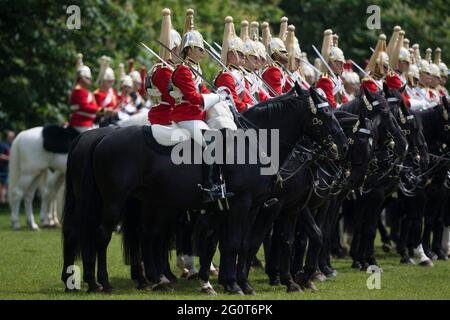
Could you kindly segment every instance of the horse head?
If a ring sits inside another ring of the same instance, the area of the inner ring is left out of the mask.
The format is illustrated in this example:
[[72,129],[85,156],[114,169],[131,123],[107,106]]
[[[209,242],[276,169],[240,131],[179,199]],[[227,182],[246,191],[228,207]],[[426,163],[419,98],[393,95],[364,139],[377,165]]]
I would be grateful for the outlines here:
[[295,88],[298,95],[306,95],[308,103],[307,103],[309,111],[307,115],[308,120],[305,121],[305,132],[309,137],[320,145],[325,151],[328,157],[335,159],[344,158],[348,150],[348,145],[346,137],[338,121],[334,115],[331,107],[327,99],[318,94],[316,90],[312,88],[307,91],[301,89],[296,82]]

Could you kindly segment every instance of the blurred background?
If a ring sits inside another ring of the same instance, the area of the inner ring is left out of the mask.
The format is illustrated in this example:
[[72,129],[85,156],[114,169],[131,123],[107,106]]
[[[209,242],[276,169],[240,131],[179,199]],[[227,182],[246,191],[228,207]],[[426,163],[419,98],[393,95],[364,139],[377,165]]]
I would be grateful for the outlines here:
[[[181,33],[183,28],[186,8],[195,9],[195,25],[209,43],[222,41],[224,18],[228,15],[233,16],[237,32],[243,19],[269,22],[273,34],[278,34],[280,18],[285,14],[289,19],[289,24],[296,25],[296,33],[303,51],[307,52],[311,62],[315,57],[312,52],[311,44],[321,47],[323,31],[329,27],[340,36],[339,44],[346,56],[362,64],[371,54],[369,47],[375,47],[378,34],[385,32],[389,38],[395,25],[401,25],[412,44],[419,43],[423,57],[427,47],[434,49],[439,46],[443,51],[442,61],[450,63],[450,21],[448,1],[442,0],[419,1],[415,0],[377,0],[369,1],[347,0],[317,0],[313,1],[299,0],[209,0],[205,1],[169,0],[87,0],[80,1],[17,0],[0,0],[0,131],[11,129],[16,131],[47,123],[63,124],[70,114],[68,100],[75,72],[76,53],[80,52],[84,54],[83,62],[92,68],[94,80],[97,76],[100,56],[105,55],[113,57],[113,66],[116,72],[119,62],[126,64],[129,59],[135,59],[137,71],[144,64],[148,71],[155,60],[138,45],[142,41],[154,49],[158,48],[156,40],[159,36],[162,8],[167,7],[171,9],[173,26]],[[381,30],[369,30],[366,25],[369,16],[366,12],[368,5],[378,5],[381,9]],[[81,10],[81,29],[71,31],[66,24],[69,15],[66,11],[69,5],[78,5]],[[201,64],[207,78],[212,79],[218,69],[217,65],[206,57]]]

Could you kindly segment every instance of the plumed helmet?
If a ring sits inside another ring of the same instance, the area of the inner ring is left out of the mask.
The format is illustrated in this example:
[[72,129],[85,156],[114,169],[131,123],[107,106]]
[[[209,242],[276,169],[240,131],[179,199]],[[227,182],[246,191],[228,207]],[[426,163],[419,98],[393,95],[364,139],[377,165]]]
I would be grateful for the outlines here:
[[130,75],[125,75],[121,81],[122,86],[133,87],[133,80]]
[[114,81],[115,79],[115,77],[113,69],[110,67],[106,68],[106,69],[102,80],[105,81]]
[[171,55],[170,51],[165,48],[166,47],[171,50],[177,47],[181,44],[181,38],[179,34],[176,30],[172,29],[171,14],[170,9],[166,8],[161,11],[162,17],[162,23],[159,41],[165,46],[160,46],[160,50],[159,53],[160,57],[166,61],[171,59]]
[[228,63],[227,58],[229,52],[233,52],[235,53],[239,52],[244,53],[244,44],[242,40],[235,34],[234,29],[233,19],[230,15],[225,18],[225,26],[223,38],[221,56],[221,60],[225,65]]
[[419,79],[419,69],[416,64],[411,64],[408,70],[408,76],[412,78]]
[[440,48],[436,48],[435,51],[435,57],[434,62],[439,68],[440,72],[440,76],[443,77],[447,78],[448,76],[448,69],[445,63],[442,62],[441,59],[442,50]]
[[194,24],[193,20],[194,10],[192,9],[188,9],[186,13],[185,26],[184,32],[185,32],[183,36],[181,46],[181,50],[183,50],[188,47],[198,47],[204,49],[203,38],[201,34],[196,30],[194,28]]
[[384,75],[384,67],[389,67],[389,57],[386,51],[386,34],[380,34],[378,38],[377,44],[375,49],[372,55],[366,68],[366,71],[370,72],[373,75]]
[[82,65],[77,71],[77,76],[85,78],[90,79],[92,78],[91,73],[91,71],[89,67],[85,65]]
[[288,27],[288,18],[284,16],[284,17],[281,18],[280,23],[280,27],[279,38],[285,42],[287,37]]
[[133,71],[129,74],[131,75],[129,75],[134,83],[140,83],[138,84],[142,83],[142,81],[140,73],[136,70]]

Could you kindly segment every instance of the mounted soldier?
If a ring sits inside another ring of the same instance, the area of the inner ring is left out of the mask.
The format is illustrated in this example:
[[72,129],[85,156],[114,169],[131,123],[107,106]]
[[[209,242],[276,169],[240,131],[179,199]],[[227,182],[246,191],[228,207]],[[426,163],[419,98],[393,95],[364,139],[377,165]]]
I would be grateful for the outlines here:
[[[171,121],[175,122],[178,126],[188,131],[195,142],[203,147],[207,147],[207,143],[203,137],[203,132],[211,129],[206,122],[206,111],[221,101],[227,98],[220,95],[209,91],[198,74],[202,73],[199,63],[200,59],[204,57],[203,37],[198,31],[194,29],[193,18],[194,11],[189,8],[186,15],[185,28],[181,46],[181,57],[185,60],[176,67],[172,75],[172,87],[171,96],[175,98],[175,104],[171,113]],[[208,164],[203,161],[203,177],[204,181],[201,187],[204,192],[204,202],[207,203],[231,197],[233,194],[225,192],[225,186],[220,174],[220,166],[216,163]],[[195,73],[191,69],[197,70]]]
[[[262,73],[262,77],[271,87],[276,94],[280,95],[284,93],[284,88],[286,81],[286,75],[282,68],[287,64],[287,51],[283,40],[279,37],[272,37],[268,23],[264,22],[262,26],[263,44],[265,45],[268,55],[269,62]],[[282,26],[286,23],[287,25],[287,18],[283,17],[281,21]],[[285,33],[281,27],[280,36],[285,36]],[[270,97],[276,96],[270,91]]]
[[[146,85],[147,91],[153,103],[153,105],[148,113],[148,119],[151,124],[171,125],[170,115],[175,103],[175,99],[169,94],[169,86],[171,81],[172,73],[175,67],[175,63],[172,57],[172,53],[163,47],[160,47],[159,56],[169,65],[165,65],[162,61],[157,62],[150,71],[146,79]],[[171,17],[171,12],[168,8],[162,10],[162,25],[160,37],[160,41],[171,50],[173,50],[177,53],[181,44],[181,37],[177,31],[172,28]]]
[[245,57],[245,61],[243,67],[246,72],[244,75],[245,79],[248,84],[248,89],[252,96],[259,102],[265,101],[268,97],[268,93],[264,87],[262,82],[257,75],[261,67],[261,58],[259,54],[258,47],[258,28],[259,24],[256,22],[252,22],[252,38],[249,37],[248,21],[244,20],[241,24],[241,30],[240,37],[243,42],[243,49]]
[[287,34],[285,43],[288,53],[288,61],[287,68],[289,72],[291,72],[292,76],[288,76],[285,87],[286,92],[290,90],[294,85],[295,82],[297,82],[303,90],[308,90],[310,86],[308,82],[306,81],[303,73],[301,60],[302,58],[302,54],[298,40],[295,36],[295,26],[289,25],[287,30]]
[[435,51],[435,56],[434,63],[439,66],[440,74],[440,83],[438,87],[439,94],[442,96],[446,96],[448,100],[450,97],[448,90],[445,87],[448,77],[448,69],[446,65],[441,59],[441,54],[442,50],[440,48],[436,48]]
[[347,61],[344,65],[344,71],[342,74],[343,83],[344,87],[343,91],[347,101],[350,101],[354,99],[360,87],[360,79],[359,75],[355,72],[354,73],[351,61]]
[[368,73],[369,77],[362,78],[361,85],[372,92],[376,92],[380,90],[383,86],[383,81],[388,73],[389,71],[389,56],[387,53],[386,43],[386,39],[387,39],[385,34],[380,34],[378,38],[377,44],[375,49],[372,55],[366,68],[366,72]]
[[96,119],[100,121],[100,126],[111,123],[114,119],[116,115],[116,107],[118,102],[116,93],[113,87],[114,86],[115,78],[114,72],[110,66],[111,58],[103,55],[100,59],[100,68],[99,75],[97,81],[99,88],[94,91],[94,96],[97,103],[100,109],[99,110],[104,116]]
[[228,88],[232,96],[235,105],[238,111],[242,112],[254,104],[252,98],[247,93],[249,86],[240,68],[244,65],[245,61],[244,46],[243,40],[235,34],[235,31],[232,17],[229,16],[225,18],[225,26],[222,45],[221,57],[221,61],[227,68],[220,71],[214,82],[217,87],[224,87]]
[[99,107],[96,102],[93,94],[89,90],[92,80],[91,71],[88,66],[83,64],[82,55],[79,53],[77,62],[76,81],[70,97],[71,113],[69,125],[81,133],[86,131],[92,128]]
[[321,62],[321,69],[322,73],[316,84],[319,93],[326,97],[332,105],[335,108],[342,104],[347,102],[347,101],[343,92],[343,83],[341,78],[343,71],[343,67],[345,62],[345,58],[342,50],[338,46],[338,39],[337,34],[334,38],[331,28],[324,31],[324,35],[321,54],[336,77],[333,79],[325,65]]

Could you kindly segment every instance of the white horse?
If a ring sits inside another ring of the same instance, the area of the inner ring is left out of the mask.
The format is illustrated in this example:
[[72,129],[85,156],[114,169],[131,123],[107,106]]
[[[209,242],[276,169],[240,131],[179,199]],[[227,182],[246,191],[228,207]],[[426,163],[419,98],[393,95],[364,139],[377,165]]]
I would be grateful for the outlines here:
[[[13,229],[20,229],[19,216],[20,205],[23,198],[24,201],[27,223],[32,230],[40,229],[34,220],[32,204],[35,191],[43,179],[45,187],[43,188],[41,212],[41,220],[45,220],[48,216],[49,208],[51,201],[55,199],[57,191],[63,183],[66,169],[67,154],[61,154],[48,152],[43,147],[43,138],[42,133],[43,127],[37,127],[20,132],[12,144],[10,155],[9,170],[9,187],[8,198],[11,209],[11,221]],[[47,175],[49,169],[56,173],[52,175]],[[41,221],[43,223],[48,223],[48,221]]]
[[[43,138],[42,133],[43,127],[37,127],[25,130],[19,133],[13,142],[10,153],[9,170],[9,186],[8,199],[11,209],[11,218],[12,228],[16,230],[20,229],[19,217],[20,205],[22,200],[24,201],[27,225],[33,230],[38,230],[39,228],[34,219],[32,203],[36,189],[40,186],[41,196],[41,205],[40,220],[42,226],[47,227],[51,227],[59,225],[59,217],[61,217],[63,203],[62,198],[66,170],[67,154],[59,154],[46,151],[43,147]],[[119,122],[119,126],[143,125],[148,124],[147,115],[147,109],[142,109],[142,111],[132,116],[128,119]],[[59,193],[58,202],[56,200]]]

